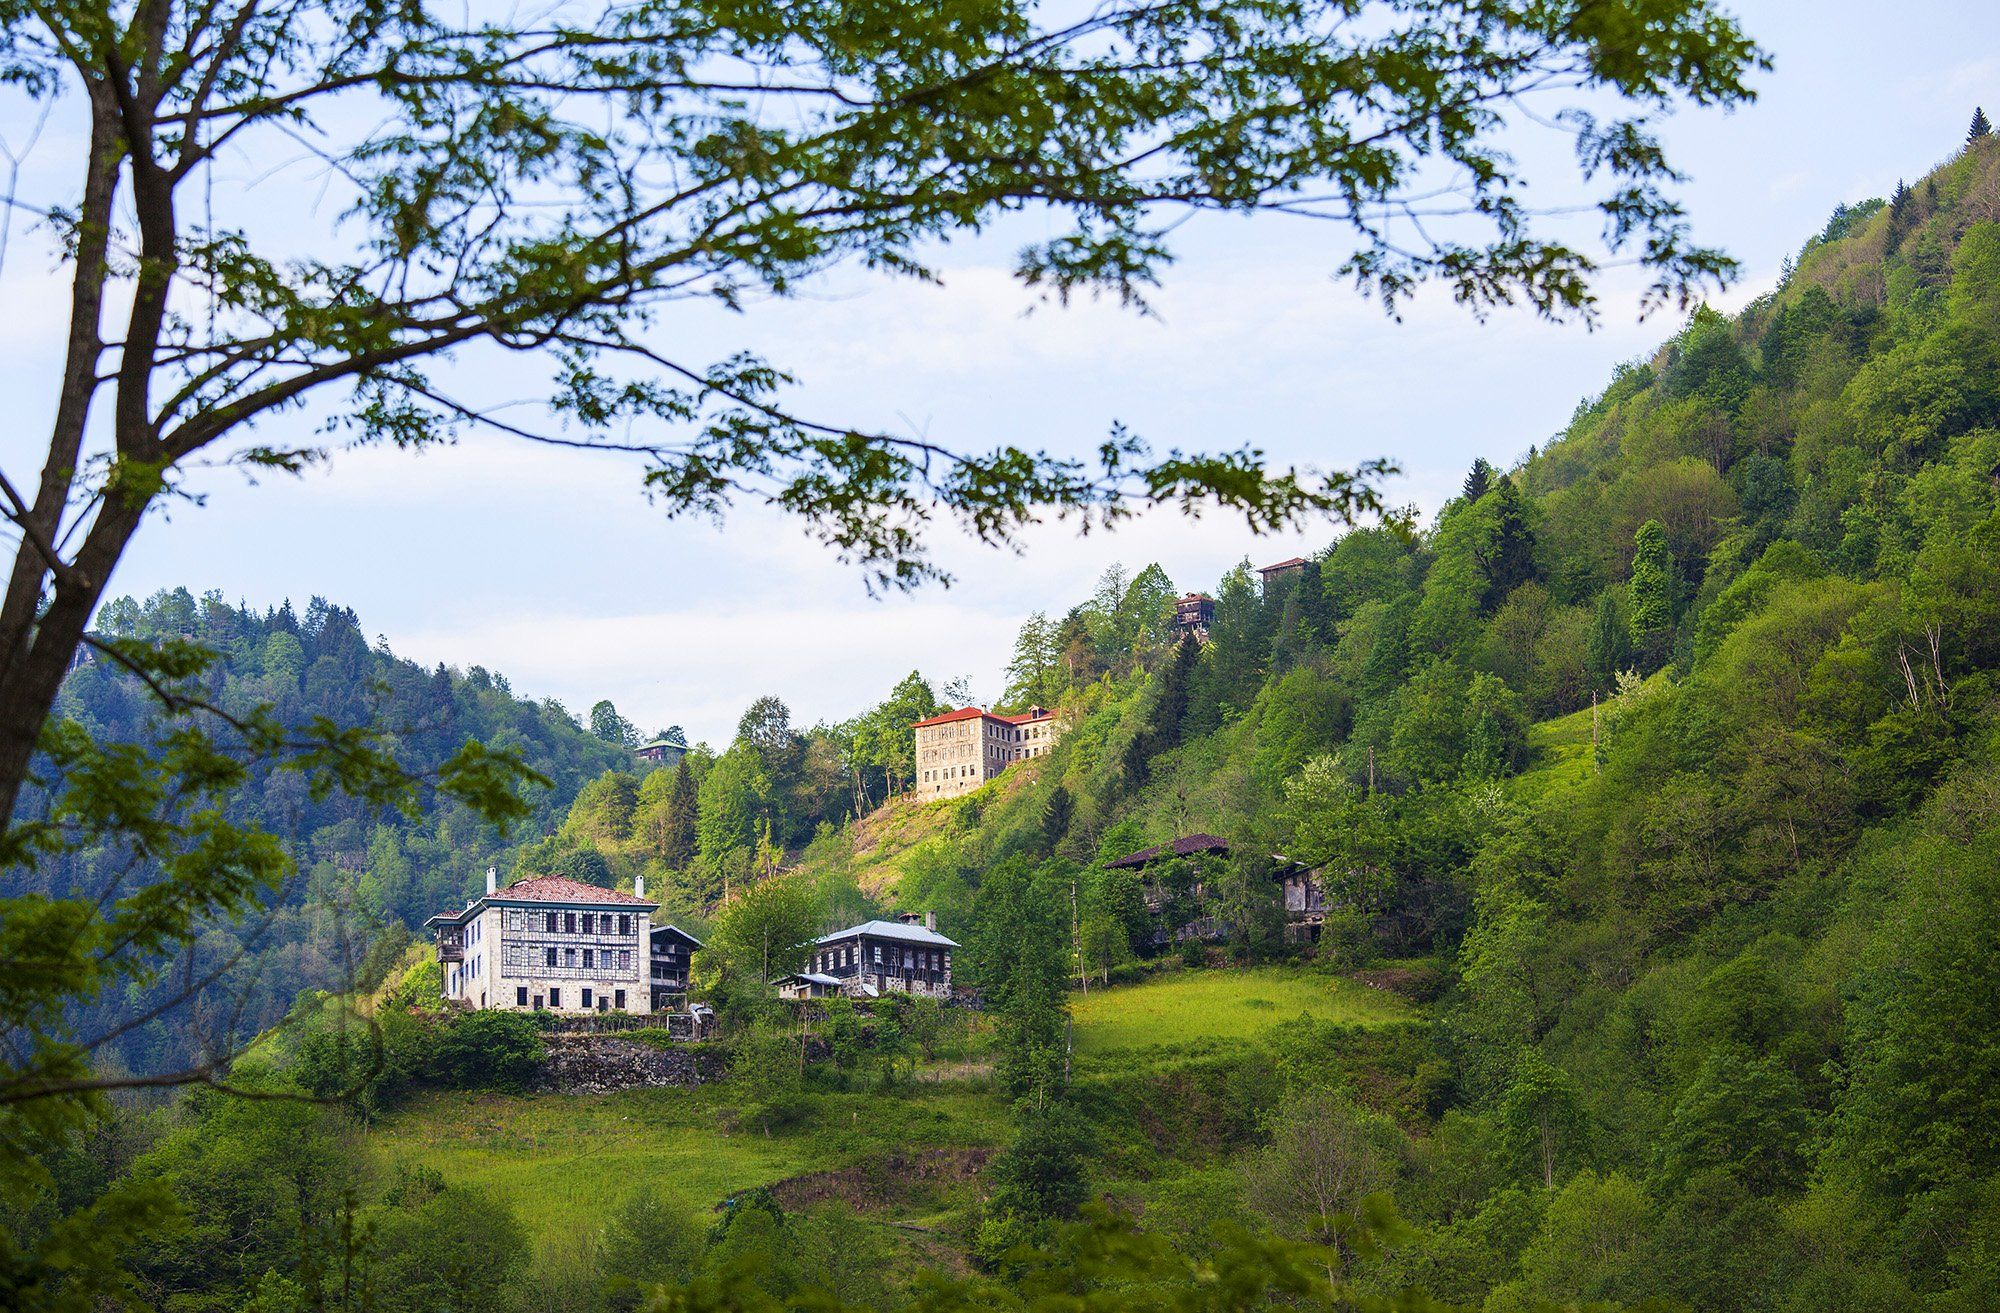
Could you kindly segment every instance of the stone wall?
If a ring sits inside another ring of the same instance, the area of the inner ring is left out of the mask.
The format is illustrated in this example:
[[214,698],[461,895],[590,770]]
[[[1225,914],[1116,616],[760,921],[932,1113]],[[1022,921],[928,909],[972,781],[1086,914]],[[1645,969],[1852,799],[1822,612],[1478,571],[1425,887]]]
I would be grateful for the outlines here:
[[722,1079],[725,1065],[720,1055],[708,1049],[674,1046],[662,1048],[613,1035],[558,1034],[545,1037],[547,1056],[536,1084],[538,1091],[565,1094],[595,1094],[635,1088],[690,1088]]

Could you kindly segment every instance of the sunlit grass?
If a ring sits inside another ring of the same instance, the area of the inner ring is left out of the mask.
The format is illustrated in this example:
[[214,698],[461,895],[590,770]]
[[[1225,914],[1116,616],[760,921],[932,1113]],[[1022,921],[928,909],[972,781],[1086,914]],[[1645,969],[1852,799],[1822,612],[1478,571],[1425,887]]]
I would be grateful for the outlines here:
[[725,1083],[694,1090],[636,1090],[600,1096],[434,1094],[421,1097],[370,1133],[370,1148],[385,1173],[404,1164],[439,1171],[448,1182],[478,1187],[513,1209],[544,1254],[578,1233],[597,1234],[616,1207],[642,1186],[651,1186],[684,1215],[701,1218],[729,1194],[806,1172],[834,1169],[871,1155],[936,1147],[997,1145],[1008,1137],[1004,1106],[986,1087],[910,1082],[884,1094],[857,1092],[821,1094],[814,1114],[803,1126],[766,1135],[755,1129],[730,1129],[733,1090]]
[[1277,1025],[1302,1018],[1355,1025],[1379,1025],[1415,1019],[1415,1008],[1392,994],[1349,980],[1295,968],[1270,967],[1241,970],[1181,970],[1140,983],[1071,997],[1077,1053],[1096,1058],[1122,1050],[1256,1039]]

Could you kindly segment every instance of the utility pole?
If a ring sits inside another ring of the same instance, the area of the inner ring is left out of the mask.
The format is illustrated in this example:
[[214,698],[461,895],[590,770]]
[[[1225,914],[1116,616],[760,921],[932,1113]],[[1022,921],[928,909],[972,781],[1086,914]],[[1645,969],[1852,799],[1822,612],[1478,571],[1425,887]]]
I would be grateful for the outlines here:
[[1080,989],[1086,997],[1088,992],[1087,977],[1081,947],[1077,879],[1073,876],[1071,883],[1073,950],[1075,955]]

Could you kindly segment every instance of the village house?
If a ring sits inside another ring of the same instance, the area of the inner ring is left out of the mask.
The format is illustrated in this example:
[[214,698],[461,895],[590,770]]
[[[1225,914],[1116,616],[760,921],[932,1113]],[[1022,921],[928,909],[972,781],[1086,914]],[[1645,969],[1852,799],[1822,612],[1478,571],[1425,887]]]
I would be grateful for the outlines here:
[[1213,598],[1205,594],[1191,592],[1176,600],[1174,607],[1173,631],[1178,638],[1193,636],[1198,642],[1207,643],[1210,629],[1213,623],[1215,602]]
[[671,924],[662,924],[651,928],[649,957],[651,1004],[653,1011],[677,1011],[685,1002],[689,986],[692,954],[703,946],[699,939]]
[[1014,762],[1046,754],[1061,735],[1062,720],[1055,712],[1035,705],[1020,715],[999,715],[971,706],[915,722],[915,795],[926,800],[962,796],[994,778]]
[[[1296,942],[1317,942],[1328,913],[1323,867],[1310,867],[1275,854],[1272,878],[1279,884],[1287,939]],[[1140,850],[1106,863],[1107,869],[1128,869],[1139,873],[1147,909],[1156,916],[1167,906],[1170,891],[1157,879],[1157,870],[1171,861],[1209,856],[1223,859],[1231,853],[1229,844],[1221,837],[1200,832]],[[1209,938],[1228,932],[1226,926],[1206,914],[1169,930],[1163,928],[1154,935],[1155,944],[1163,945],[1173,940]],[[1198,878],[1186,891],[1198,907],[1206,901],[1207,890]]]
[[660,766],[675,766],[688,751],[684,743],[664,738],[659,738],[640,745],[633,752],[641,761]]
[[1303,574],[1310,563],[1303,557],[1295,557],[1258,569],[1263,587],[1267,594],[1274,583]]
[[951,996],[952,951],[958,943],[938,933],[934,913],[904,913],[895,921],[873,920],[823,936],[813,942],[804,971],[777,981],[780,996],[793,999],[823,997],[836,994],[869,999],[893,992],[944,999]]
[[654,994],[648,986],[650,918],[658,905],[643,898],[643,880],[634,896],[561,877],[539,875],[496,889],[496,872],[489,867],[484,897],[468,902],[462,911],[436,914],[425,923],[434,930],[445,998],[469,1007],[541,1011],[650,1013]]

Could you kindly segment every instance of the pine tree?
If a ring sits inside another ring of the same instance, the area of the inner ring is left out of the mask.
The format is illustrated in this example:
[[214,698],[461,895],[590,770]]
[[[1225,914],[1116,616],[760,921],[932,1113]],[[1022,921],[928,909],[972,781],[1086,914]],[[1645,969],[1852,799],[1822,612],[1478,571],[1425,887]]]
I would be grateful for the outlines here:
[[1982,107],[1976,107],[1967,136],[1967,144],[1971,145],[1976,143],[1992,134],[1992,127],[1984,112]]
[[698,795],[689,760],[684,756],[677,765],[672,788],[667,798],[660,857],[670,869],[684,870],[693,862],[697,849]]
[[1463,498],[1467,504],[1477,503],[1492,485],[1493,467],[1483,458],[1477,458],[1466,476],[1462,491]]
[[1482,602],[1489,611],[1515,589],[1535,577],[1534,551],[1535,539],[1528,520],[1525,506],[1511,477],[1503,474],[1493,483],[1494,519],[1492,534],[1480,561],[1488,582]]
[[1900,179],[1889,203],[1888,239],[1889,249],[1894,250],[1908,233],[1915,221],[1914,206],[1914,195]]
[[1658,520],[1648,520],[1636,531],[1630,590],[1630,631],[1634,648],[1641,660],[1643,673],[1650,673],[1663,665],[1671,639],[1673,623],[1673,558],[1663,527]]

